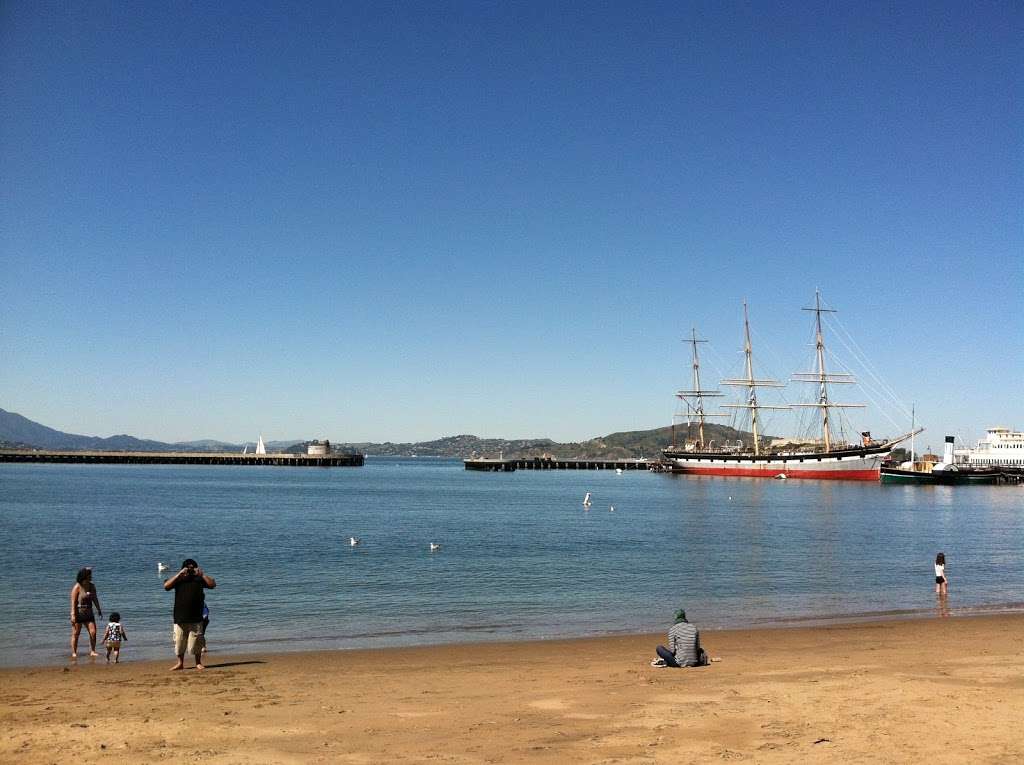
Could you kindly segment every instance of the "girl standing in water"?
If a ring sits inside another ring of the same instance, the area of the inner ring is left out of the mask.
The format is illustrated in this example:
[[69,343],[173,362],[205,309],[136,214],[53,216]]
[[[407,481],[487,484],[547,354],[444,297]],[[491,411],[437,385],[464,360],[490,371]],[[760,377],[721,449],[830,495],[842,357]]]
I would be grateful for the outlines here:
[[936,594],[941,595],[948,595],[947,589],[948,583],[945,573],[945,556],[943,552],[939,552],[936,557],[934,566],[936,587]]

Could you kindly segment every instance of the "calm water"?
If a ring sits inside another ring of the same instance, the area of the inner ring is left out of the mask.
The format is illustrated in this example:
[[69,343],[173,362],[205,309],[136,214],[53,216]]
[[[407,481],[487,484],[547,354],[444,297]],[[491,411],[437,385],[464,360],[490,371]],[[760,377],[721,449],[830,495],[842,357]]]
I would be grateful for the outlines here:
[[[0,465],[0,514],[4,575],[0,580],[0,664],[55,663],[67,654],[69,591],[78,567],[91,564],[105,613],[118,609],[130,634],[125,659],[170,656],[171,594],[163,592],[155,564],[195,557],[219,584],[209,595],[211,650],[222,652],[363,647],[661,630],[681,603],[703,628],[893,612],[935,613],[932,562],[938,549],[947,552],[952,612],[1024,607],[1024,487],[894,487],[863,483],[677,477],[644,473],[566,471],[487,474],[464,472],[460,461],[369,459],[364,468],[330,470],[236,467]],[[580,504],[586,490],[594,495],[589,512]],[[348,536],[361,537],[361,546],[349,548]],[[442,543],[441,552],[429,553],[429,542]]]

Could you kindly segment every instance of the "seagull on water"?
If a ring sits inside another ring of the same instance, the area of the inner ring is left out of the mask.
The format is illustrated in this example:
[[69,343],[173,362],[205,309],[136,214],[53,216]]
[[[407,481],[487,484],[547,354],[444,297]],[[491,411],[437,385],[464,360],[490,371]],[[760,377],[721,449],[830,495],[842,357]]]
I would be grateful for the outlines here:
[[169,567],[161,562],[157,562],[159,563],[157,565],[158,573],[162,573],[166,571]]
[[352,547],[358,546],[360,543],[360,539],[357,538],[353,536],[349,536],[349,545]]
[[435,552],[441,548],[441,546],[439,543],[435,543],[431,542],[430,544],[429,542],[429,548],[431,552]]

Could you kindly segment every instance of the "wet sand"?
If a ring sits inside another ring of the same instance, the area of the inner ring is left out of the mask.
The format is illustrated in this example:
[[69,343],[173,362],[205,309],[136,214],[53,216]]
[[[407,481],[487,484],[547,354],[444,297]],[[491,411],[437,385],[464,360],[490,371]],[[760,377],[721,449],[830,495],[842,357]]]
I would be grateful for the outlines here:
[[132,662],[130,643],[119,666],[79,660],[78,666],[0,669],[0,762],[380,763],[385,762],[513,763],[782,762],[847,762],[1010,763],[1024,760],[1024,616],[987,616],[704,633],[705,646],[722,661],[704,669],[652,669],[653,648],[663,635],[378,650],[209,657],[206,672],[169,673],[171,662]]

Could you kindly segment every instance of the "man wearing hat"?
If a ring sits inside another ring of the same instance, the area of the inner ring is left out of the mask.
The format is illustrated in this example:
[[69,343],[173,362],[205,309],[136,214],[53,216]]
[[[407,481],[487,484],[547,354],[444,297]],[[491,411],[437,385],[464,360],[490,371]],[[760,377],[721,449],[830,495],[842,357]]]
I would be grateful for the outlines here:
[[675,615],[675,623],[668,632],[669,648],[659,645],[656,650],[659,658],[651,662],[652,666],[659,667],[682,667],[703,666],[709,663],[707,653],[701,648],[698,629],[687,621],[685,610],[679,609]]

